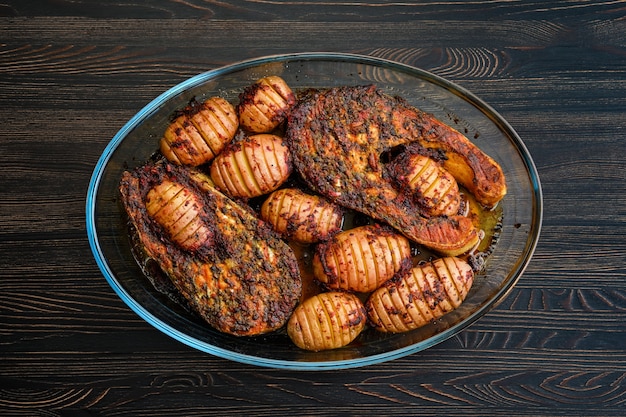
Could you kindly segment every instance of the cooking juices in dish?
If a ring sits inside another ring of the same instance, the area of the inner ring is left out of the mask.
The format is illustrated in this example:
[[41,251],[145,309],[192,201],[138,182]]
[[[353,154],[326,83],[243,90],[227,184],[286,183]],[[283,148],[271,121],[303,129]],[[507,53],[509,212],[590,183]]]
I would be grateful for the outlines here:
[[[468,294],[477,270],[495,242],[501,212],[496,203],[506,194],[505,178],[498,164],[459,132],[396,97],[389,96],[373,85],[302,91],[297,98],[282,78],[270,75],[243,89],[236,107],[218,97],[190,105],[174,116],[161,141],[161,152],[143,166],[124,174],[119,188],[142,264],[148,275],[165,274],[190,308],[215,329],[237,336],[251,336],[285,329],[297,347],[309,350],[337,349],[353,341],[361,331],[402,332],[417,328],[457,308]],[[148,263],[159,268],[147,270]]]

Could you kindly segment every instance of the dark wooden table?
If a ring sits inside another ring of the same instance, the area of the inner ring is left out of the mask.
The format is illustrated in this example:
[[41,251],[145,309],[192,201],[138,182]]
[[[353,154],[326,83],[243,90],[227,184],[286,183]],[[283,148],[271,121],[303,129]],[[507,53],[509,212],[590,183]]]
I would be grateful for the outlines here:
[[[622,416],[626,404],[626,1],[500,1],[426,2],[230,1],[100,1],[6,0],[0,8],[0,415],[49,416],[368,415]],[[417,66],[462,85],[489,103],[511,123],[527,145],[539,170],[545,203],[542,235],[533,259],[519,283],[505,301],[464,332],[428,350],[379,365],[332,372],[301,372],[267,369],[230,362],[192,349],[155,330],[131,311],[110,288],[93,259],[85,231],[85,195],[94,166],[110,139],[137,111],[162,92],[193,75],[237,61],[264,55],[304,51],[329,51],[365,54]]]

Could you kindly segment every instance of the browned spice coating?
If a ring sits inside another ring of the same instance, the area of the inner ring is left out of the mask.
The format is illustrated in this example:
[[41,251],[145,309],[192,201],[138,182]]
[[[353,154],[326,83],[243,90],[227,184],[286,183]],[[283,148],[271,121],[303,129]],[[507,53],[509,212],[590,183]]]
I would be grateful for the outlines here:
[[477,232],[470,219],[460,216],[426,218],[410,196],[397,190],[387,172],[381,156],[399,146],[419,141],[425,137],[433,141],[440,137],[459,133],[409,105],[401,99],[388,96],[373,86],[342,87],[314,92],[303,98],[294,108],[289,118],[285,139],[292,152],[295,167],[311,188],[339,204],[364,213],[375,219],[388,223],[411,239],[443,253],[453,255],[463,253],[478,242]]
[[[201,184],[193,177],[188,169],[166,163],[149,163],[131,172],[124,172],[120,185],[122,200],[131,222],[138,234],[147,256],[154,259],[197,313],[218,330],[236,335],[254,335],[276,330],[284,325],[293,311],[301,293],[301,281],[296,258],[291,249],[264,223],[260,221],[246,208],[234,202],[205,183]],[[148,216],[145,207],[146,196],[150,189],[166,180],[180,183],[193,192],[202,205],[198,208],[201,219],[210,230],[211,244],[201,245],[195,250],[185,250],[170,241],[161,226]]]

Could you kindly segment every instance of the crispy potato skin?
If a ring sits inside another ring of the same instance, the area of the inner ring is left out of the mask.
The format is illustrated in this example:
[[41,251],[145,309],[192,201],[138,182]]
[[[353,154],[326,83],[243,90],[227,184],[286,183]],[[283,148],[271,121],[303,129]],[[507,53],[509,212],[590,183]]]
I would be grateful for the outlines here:
[[237,107],[237,111],[241,126],[246,130],[252,133],[269,133],[285,120],[291,108],[296,102],[296,96],[284,80],[277,76],[269,76],[260,79],[255,83],[244,90],[239,96],[240,102]]
[[242,140],[231,144],[215,158],[210,169],[210,175],[217,188],[232,197],[241,198],[252,198],[274,191],[286,181],[293,170],[291,155],[287,147],[283,144],[283,140],[278,136],[270,134],[259,134],[246,137]]
[[[124,173],[120,183],[120,192],[123,204],[147,258],[153,259],[170,279],[195,312],[217,330],[239,336],[252,336],[277,330],[285,325],[301,296],[302,284],[297,260],[291,248],[266,224],[253,215],[251,209],[236,203],[211,186],[211,182],[200,173],[192,173],[189,168],[162,162],[151,163]],[[171,241],[169,230],[147,212],[146,201],[149,192],[169,183],[178,184],[192,196],[195,203],[194,214],[199,222],[209,231],[210,240],[189,250]]]
[[318,245],[313,259],[313,270],[315,278],[329,289],[336,289],[366,293],[374,290],[394,275],[411,256],[410,245],[408,239],[389,228],[376,225],[367,225],[344,231],[336,235],[327,242]]
[[194,166],[202,165],[212,160],[234,137],[239,125],[236,110],[229,102],[220,97],[213,97],[201,103],[193,101],[185,108],[177,113],[176,117],[166,129],[160,141],[160,151],[168,160],[176,164]]
[[334,204],[319,196],[308,194],[296,188],[284,188],[275,191],[265,200],[261,207],[260,215],[263,220],[271,224],[276,231],[286,238],[302,243],[313,243],[326,240],[341,230],[343,211],[341,207]]
[[287,332],[294,344],[302,349],[313,351],[317,351],[340,348],[350,343],[361,333],[367,322],[367,318],[364,307],[359,298],[352,294],[344,292],[326,292],[314,296],[306,300],[296,308],[287,325]]
[[455,309],[463,302],[473,284],[474,274],[472,268],[464,261],[455,257],[444,257],[411,269],[406,273],[385,283],[382,287],[372,293],[365,304],[370,322],[375,329],[384,332],[396,333],[409,331],[421,327]]

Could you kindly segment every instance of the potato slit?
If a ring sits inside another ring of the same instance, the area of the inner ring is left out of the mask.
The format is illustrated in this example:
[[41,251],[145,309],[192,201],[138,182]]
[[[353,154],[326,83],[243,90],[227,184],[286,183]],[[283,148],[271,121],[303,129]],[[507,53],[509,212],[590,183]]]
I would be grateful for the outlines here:
[[344,251],[338,250],[335,249],[335,245],[331,245],[326,252],[330,251],[332,263],[333,268],[329,271],[332,275],[328,277],[328,281],[332,288],[344,288],[348,283],[345,279],[345,275],[343,272],[347,266],[347,261],[344,255]]
[[381,239],[384,239],[384,236],[378,235],[372,238],[369,234],[368,237],[364,242],[361,242],[363,257],[364,268],[365,268],[367,279],[367,286],[366,293],[375,290],[382,282],[385,277],[381,271],[377,263],[376,254],[383,251]]
[[[185,247],[189,247],[188,241],[191,239],[196,240],[201,236],[199,235],[200,229],[203,229],[203,225],[193,219],[192,219],[176,233],[176,235],[172,237],[172,240],[178,241],[181,246]],[[178,238],[181,237],[183,232],[187,233],[186,234],[185,238],[181,240]],[[195,229],[189,233],[190,229],[188,228],[193,228],[195,225]],[[206,233],[201,233],[203,237]]]
[[[450,303],[453,309],[457,308],[461,304],[456,302],[462,299],[463,291],[460,291],[457,285],[457,281],[455,273],[461,273],[455,266],[454,271],[452,270],[448,262],[454,262],[454,260],[450,258],[446,259],[440,259],[440,262],[443,266],[448,277],[449,285],[445,285],[443,286],[446,293],[446,296]],[[451,293],[452,290],[455,293]]]
[[[154,192],[149,192],[148,195],[150,198],[146,205],[147,210],[149,211],[150,215],[154,217],[154,215],[160,212],[168,202],[178,194],[182,190],[174,190],[174,194],[170,196],[172,188],[177,187],[177,184],[169,181],[166,181],[153,188]],[[152,212],[149,208],[153,206],[158,203],[158,208],[156,211]],[[160,188],[167,186],[167,188],[163,190]],[[165,198],[167,195],[167,201]],[[158,187],[158,190],[155,189]],[[155,194],[157,195],[150,195]]]
[[[204,145],[212,155],[208,158],[213,158],[220,152],[225,142],[221,139],[221,135],[216,131],[212,122],[207,117],[207,112],[203,111],[195,115],[191,120],[194,125],[203,138]],[[203,119],[202,123],[197,119]]]
[[381,250],[377,254],[377,258],[378,268],[379,272],[384,274],[385,280],[386,281],[394,275],[400,263],[397,259],[397,254],[398,250],[394,246],[392,238],[386,235],[383,242],[381,242]]
[[[173,240],[176,240],[175,237],[181,230],[191,222],[196,221],[197,211],[192,207],[183,207],[183,205],[194,204],[191,200],[185,200],[173,214],[175,213],[180,216],[169,225],[170,229],[170,234]],[[188,216],[193,216],[188,220]],[[178,224],[182,222],[185,224]]]
[[[179,119],[174,120],[173,125],[171,132],[173,136],[173,141],[168,141],[168,147],[172,153],[176,155],[180,163],[189,159],[188,152],[184,150],[187,149],[187,140],[181,137],[178,133],[182,133],[186,137],[186,132],[184,128],[181,124]],[[180,142],[185,146],[172,146],[174,142]]]
[[[315,345],[315,339],[316,335],[320,335],[321,330],[318,321],[317,314],[308,314],[309,310],[305,308],[301,308],[298,312],[297,320],[300,326],[301,332],[302,341],[304,346],[309,348]],[[315,308],[313,308],[313,312],[315,312]]]
[[428,287],[428,292],[432,295],[431,298],[432,302],[428,304],[433,306],[430,308],[433,313],[434,318],[437,319],[445,313],[441,306],[441,296],[442,296],[441,292],[436,284],[439,279],[439,275],[435,267],[431,263],[426,266],[425,275],[425,282]]
[[346,242],[347,246],[344,246],[347,258],[351,260],[351,266],[347,269],[349,273],[349,284],[347,289],[359,288],[364,282],[362,281],[367,280],[367,274],[364,270],[364,266],[362,262],[363,255],[360,244],[360,239],[353,235],[350,235]]
[[392,323],[393,328],[403,331],[408,330],[408,329],[402,316],[406,310],[401,298],[399,294],[402,291],[401,286],[397,286],[395,291],[389,293],[390,304],[393,310],[391,310],[395,313],[390,315]]
[[432,198],[435,194],[436,186],[439,181],[439,176],[437,171],[437,167],[430,163],[430,168],[428,172],[428,177],[424,179],[424,186],[420,190],[421,194],[425,197]]
[[284,108],[288,104],[285,99],[269,82],[266,81],[261,84],[267,86],[267,88],[262,88],[264,95],[273,106],[272,110],[279,110]]
[[194,121],[192,116],[186,120],[185,130],[193,146],[192,147],[193,149],[189,152],[190,156],[193,160],[193,164],[196,165],[203,163],[205,161],[207,152],[211,155],[213,155],[213,153],[206,143],[206,142],[202,134],[201,130]]
[[[211,142],[209,145],[214,151],[217,155],[220,152],[222,147],[230,140],[233,135],[232,133],[232,129],[230,130],[222,124],[215,112],[207,110],[200,113],[201,117],[205,120],[212,133]],[[217,128],[221,128],[221,131]]]
[[325,349],[332,346],[334,342],[334,337],[332,329],[332,324],[329,319],[324,303],[325,294],[321,294],[315,301],[317,306],[316,310],[316,314],[320,329],[320,333],[318,333],[322,339],[322,348]]
[[435,269],[437,278],[435,281],[437,284],[440,290],[438,298],[440,310],[442,315],[454,309],[455,308],[455,304],[449,293],[450,289],[450,282],[454,280],[450,275],[450,272],[442,258],[432,262]]
[[248,107],[246,107],[247,111],[251,111],[254,115],[252,118],[257,120],[262,119],[258,122],[266,126],[273,125],[272,121],[267,115],[265,109],[261,108],[261,106],[266,107],[262,104],[264,103],[260,103],[256,102],[251,103]]
[[234,152],[232,156],[236,166],[235,172],[236,171],[243,187],[240,192],[246,196],[252,196],[260,193],[261,187],[258,182],[251,164],[245,151],[245,145],[243,145],[240,152]]
[[[408,279],[413,276],[410,272],[399,281],[397,288],[398,297],[399,297],[403,305],[403,309],[406,313],[406,317],[411,320],[411,324],[407,322],[407,319],[403,320],[407,329],[411,328],[411,325],[418,323],[416,316],[421,320],[422,316],[416,304],[413,300],[411,283]],[[404,282],[404,286],[402,285]]]
[[268,163],[267,158],[267,142],[259,137],[259,141],[254,141],[247,149],[246,155],[247,155],[250,167],[254,170],[255,174],[254,176],[259,187],[260,192],[266,192],[271,190],[275,184],[279,182],[274,179],[273,173],[271,167]]
[[285,205],[289,204],[289,196],[282,189],[270,195],[264,204],[265,208],[265,216],[268,222],[272,224],[277,231],[286,234],[287,228],[285,218],[285,213],[288,212]]
[[294,232],[292,228],[293,226],[291,223],[295,214],[298,213],[297,208],[293,207],[297,202],[293,194],[285,192],[281,194],[285,195],[282,200],[282,209],[280,212],[280,216],[283,227],[287,235],[291,236]]
[[423,267],[422,267],[412,269],[411,275],[416,285],[416,290],[418,293],[418,302],[415,304],[418,306],[418,310],[423,319],[424,325],[434,319],[433,313],[429,305],[426,294],[426,288],[427,284],[426,279],[426,274],[424,271]]
[[310,240],[309,231],[309,222],[303,206],[308,203],[305,198],[296,198],[299,197],[291,193],[291,202],[288,213],[289,215],[287,220],[289,220],[287,227],[291,230],[291,235],[300,235],[306,240]]
[[393,303],[392,303],[389,290],[386,287],[379,296],[379,302],[374,305],[375,309],[380,321],[382,328],[392,332],[397,331],[393,321],[389,312],[393,307]]
[[215,181],[221,183],[229,194],[240,194],[241,189],[238,171],[239,171],[238,167],[231,153],[223,153],[212,165],[212,171],[214,168],[216,175]]
[[422,159],[420,155],[411,159],[411,164],[418,165],[419,169],[418,170],[409,181],[409,185],[413,188],[421,188],[421,184],[424,182],[422,177],[427,169],[428,165],[426,160]]
[[262,152],[263,157],[267,168],[270,174],[271,182],[272,185],[277,183],[281,181],[282,177],[282,170],[283,172],[281,161],[279,161],[276,148],[276,142],[273,140],[267,142],[271,144],[271,153],[267,148],[268,152]]
[[331,293],[324,293],[320,298],[322,309],[323,307],[324,317],[328,325],[329,332],[330,338],[330,342],[325,343],[325,348],[332,348],[340,344],[340,341],[337,340],[337,337],[341,337],[341,328],[339,324],[338,315],[335,307],[335,303],[334,298]]
[[[215,101],[210,103],[206,103],[205,107],[215,119],[215,123],[211,123],[211,127],[217,132],[216,125],[219,125],[224,133],[226,133],[226,136],[232,136],[231,132],[236,131],[232,127],[234,119],[229,117],[229,113],[225,110],[224,106],[231,104],[227,102],[219,100],[220,102]],[[217,136],[221,138],[223,136],[218,134]]]
[[[177,214],[178,210],[187,200],[182,196],[184,198],[179,198],[184,191],[184,188],[180,187],[172,197],[163,203],[159,209],[154,213],[153,212],[152,217],[156,219],[160,219],[161,217],[160,213],[162,213],[164,209],[170,210],[170,217],[175,214]],[[172,222],[171,217],[168,222],[157,220],[160,224],[161,223],[167,230]],[[178,219],[177,217],[174,221]]]
[[341,346],[345,346],[353,340],[353,334],[357,328],[350,323],[350,311],[358,309],[352,297],[353,296],[349,296],[346,303],[336,303],[336,308],[341,338]]

